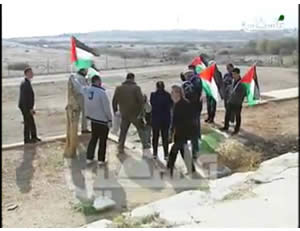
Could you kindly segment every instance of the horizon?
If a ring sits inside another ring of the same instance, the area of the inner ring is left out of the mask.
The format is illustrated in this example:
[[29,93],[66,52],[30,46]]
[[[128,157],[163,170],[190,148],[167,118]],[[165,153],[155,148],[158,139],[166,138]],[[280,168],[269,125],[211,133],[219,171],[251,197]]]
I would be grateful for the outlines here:
[[[204,3],[192,0],[188,0],[176,2],[170,0],[166,0],[162,2],[155,0],[145,3],[135,0],[122,1],[116,0],[95,3],[89,0],[85,1],[83,5],[78,1],[72,1],[71,8],[69,2],[58,2],[58,0],[40,2],[36,0],[31,0],[24,2],[16,2],[16,0],[5,0],[3,6],[3,39],[58,36],[65,34],[81,34],[97,32],[124,31],[177,31],[188,30],[211,31],[239,31],[243,29],[242,24],[253,24],[258,23],[260,19],[266,24],[274,23],[280,14],[285,16],[283,29],[298,29],[298,8],[296,4],[284,4],[272,3],[272,12],[269,4],[259,2],[260,8],[256,8],[258,1],[254,1],[243,3],[233,1]],[[235,11],[231,14],[227,13],[233,9],[233,5]],[[23,20],[15,20],[17,16]],[[85,5],[87,11],[83,10]],[[219,5],[217,9],[215,3]]]

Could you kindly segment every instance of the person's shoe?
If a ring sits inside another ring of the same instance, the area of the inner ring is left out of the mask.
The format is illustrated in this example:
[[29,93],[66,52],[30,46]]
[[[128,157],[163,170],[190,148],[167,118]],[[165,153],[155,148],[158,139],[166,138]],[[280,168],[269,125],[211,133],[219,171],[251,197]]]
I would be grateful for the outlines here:
[[31,140],[26,140],[25,139],[24,144],[30,144],[35,143]]
[[210,124],[214,124],[214,120],[209,120],[208,123]]
[[224,131],[224,132],[228,131],[228,128],[224,127],[220,128],[220,131]]
[[207,123],[211,120],[208,118],[204,121]]
[[84,130],[80,132],[83,134],[88,134],[92,132],[88,130]]
[[152,154],[150,149],[143,149],[143,157],[150,158],[148,159],[152,158]]
[[37,137],[32,139],[33,140],[36,142],[41,142],[41,139]]
[[94,160],[88,159],[86,160],[87,164],[90,164],[94,162]]
[[101,166],[103,166],[107,164],[107,162],[105,161],[98,161],[98,165]]
[[157,159],[157,155],[153,155],[153,159],[156,160]]
[[118,152],[119,154],[123,154],[124,152],[124,147],[118,146]]
[[236,135],[240,132],[239,131],[235,131],[231,133],[232,136]]

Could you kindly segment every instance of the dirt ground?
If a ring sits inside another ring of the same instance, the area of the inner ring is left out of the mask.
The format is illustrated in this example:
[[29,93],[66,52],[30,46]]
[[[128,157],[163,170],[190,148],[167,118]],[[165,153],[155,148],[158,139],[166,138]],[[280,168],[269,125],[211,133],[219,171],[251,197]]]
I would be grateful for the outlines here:
[[[78,227],[89,222],[102,218],[110,218],[121,212],[117,210],[106,214],[98,215],[86,216],[80,212],[76,212],[71,202],[73,197],[71,192],[67,186],[63,171],[63,161],[62,156],[63,146],[63,142],[57,142],[38,146],[27,146],[16,150],[4,151],[2,155],[3,165],[2,174],[3,184],[3,221],[4,227]],[[263,159],[269,159],[284,153],[298,150],[298,100],[289,100],[274,103],[270,103],[254,107],[247,107],[243,108],[242,117],[242,130],[239,136],[235,138],[252,148],[256,149],[263,153]],[[145,203],[145,199],[149,202],[172,195],[177,192],[171,191],[163,191],[156,194],[148,190],[128,194],[127,200],[133,202],[125,207],[132,208]],[[112,154],[116,152],[116,145],[109,141],[108,148],[108,153]],[[217,112],[217,121],[222,121],[224,117],[224,112]],[[13,205],[19,206],[12,211],[8,211],[8,208]],[[82,140],[86,145],[87,139]],[[215,126],[222,126],[220,123]]]
[[[294,151],[298,151],[299,134],[298,125],[298,98],[293,100],[289,100],[278,102],[271,102],[266,104],[253,107],[244,107],[242,113],[242,122],[240,135],[235,138],[253,149],[263,153],[263,160],[269,159],[288,152]],[[217,121],[224,121],[224,112],[218,112],[216,116]],[[220,122],[219,126],[221,126]]]
[[[63,154],[64,142],[58,141],[52,143],[39,145],[27,145],[22,148],[4,151],[2,153],[3,168],[2,169],[3,189],[2,193],[3,215],[2,221],[4,227],[43,227],[47,228],[56,227],[64,228],[71,227],[79,227],[88,223],[101,219],[112,219],[122,213],[134,208],[175,194],[178,190],[171,188],[167,188],[158,190],[149,188],[139,187],[134,187],[129,184],[126,186],[119,184],[119,187],[109,189],[105,187],[94,191],[95,196],[102,195],[102,190],[111,191],[113,200],[117,203],[116,208],[102,212],[84,212],[76,210],[78,203],[74,196],[74,185],[83,195],[87,195],[97,183],[101,182],[101,178],[99,178],[99,168],[96,164],[91,166],[86,166],[86,151],[89,135],[80,138],[79,152],[78,156],[74,161],[70,169],[64,165]],[[113,142],[108,142],[107,157],[109,163],[110,175],[120,171],[124,165],[124,162],[117,158],[117,145]],[[128,161],[137,165],[142,162],[136,162],[133,154],[126,160],[128,166]],[[88,172],[93,176],[90,180],[87,176]],[[65,177],[68,171],[70,172],[69,177]],[[70,182],[73,186],[70,189]],[[86,208],[91,210],[91,207]]]

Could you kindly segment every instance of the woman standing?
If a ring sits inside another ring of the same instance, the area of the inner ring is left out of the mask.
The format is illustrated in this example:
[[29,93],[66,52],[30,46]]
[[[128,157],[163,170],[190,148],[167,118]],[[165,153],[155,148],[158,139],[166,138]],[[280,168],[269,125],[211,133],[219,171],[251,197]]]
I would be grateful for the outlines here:
[[171,110],[173,103],[170,95],[165,89],[164,82],[159,80],[156,84],[157,91],[151,93],[150,101],[152,108],[152,130],[153,138],[152,142],[153,148],[153,158],[155,159],[157,158],[157,154],[159,135],[161,133],[163,145],[165,161],[168,157],[168,144],[169,130],[171,118]]
[[[197,129],[194,125],[195,121],[193,121],[193,110],[192,106],[189,101],[185,99],[183,90],[180,86],[174,85],[171,92],[172,98],[175,104],[174,107],[173,120],[172,127],[172,131],[174,135],[174,143],[171,149],[168,163],[167,167],[170,168],[171,176],[173,175],[173,170],[177,156],[179,150],[184,160],[184,146],[191,138],[197,134]],[[195,171],[194,165],[192,165],[192,171]]]

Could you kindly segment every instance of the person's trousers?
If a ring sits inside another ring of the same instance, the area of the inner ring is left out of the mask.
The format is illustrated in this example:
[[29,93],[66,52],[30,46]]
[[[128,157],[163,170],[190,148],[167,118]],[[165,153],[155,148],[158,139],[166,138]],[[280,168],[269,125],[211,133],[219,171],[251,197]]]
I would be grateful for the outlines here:
[[109,129],[107,125],[100,124],[92,122],[91,123],[92,133],[90,141],[88,146],[87,153],[87,159],[92,160],[94,159],[96,145],[97,145],[98,140],[101,140],[99,141],[98,156],[98,160],[101,161],[105,161],[106,149],[107,140],[109,131]]
[[79,102],[81,114],[82,118],[81,119],[81,131],[86,131],[88,127],[87,125],[87,121],[85,112],[84,101],[84,97],[79,97]]
[[[228,101],[227,97],[225,98],[224,99],[224,105],[226,111],[227,109],[229,104]],[[234,123],[234,116],[232,113],[230,116],[230,122],[233,123]]]
[[200,114],[196,114],[194,119],[195,123],[194,121],[194,125],[196,128],[196,134],[191,138],[192,150],[192,154],[194,158],[200,150],[199,143],[199,139],[201,139],[201,127],[200,118]]
[[122,116],[121,123],[119,139],[119,148],[123,149],[125,143],[128,130],[131,124],[132,123],[136,128],[140,139],[143,147],[143,149],[148,149],[151,147],[151,143],[148,141],[147,140],[147,132],[145,126],[140,120],[136,119],[131,119],[123,117]]
[[160,134],[161,134],[162,140],[163,145],[164,155],[166,158],[168,156],[169,148],[169,126],[163,126],[159,127],[153,127],[152,130],[153,137],[152,137],[153,155],[156,156],[157,156],[158,143]]
[[229,127],[229,122],[231,118],[232,115],[235,120],[236,120],[235,130],[233,131],[238,132],[240,130],[241,122],[241,117],[242,105],[238,105],[228,104],[228,106],[226,110],[225,119],[225,126],[224,126],[227,130]]
[[[179,138],[175,135],[174,139],[174,143],[172,147],[171,148],[167,165],[167,167],[171,169],[171,174],[172,172],[177,158],[178,152],[180,152],[182,159],[185,160],[184,145],[188,144],[187,143],[187,140],[183,138]],[[193,163],[192,164],[192,171],[195,171],[195,167]]]
[[21,110],[23,116],[24,122],[24,142],[27,142],[31,140],[32,139],[37,138],[37,134],[36,127],[33,115],[29,112],[31,111],[24,110]]
[[207,99],[207,108],[208,116],[208,120],[213,121],[214,121],[216,110],[216,102],[214,98],[210,96],[208,96]]

